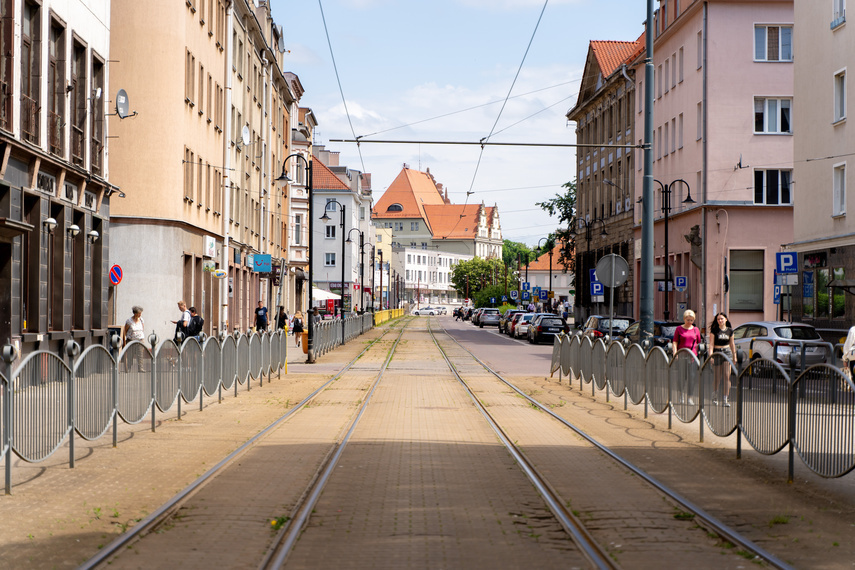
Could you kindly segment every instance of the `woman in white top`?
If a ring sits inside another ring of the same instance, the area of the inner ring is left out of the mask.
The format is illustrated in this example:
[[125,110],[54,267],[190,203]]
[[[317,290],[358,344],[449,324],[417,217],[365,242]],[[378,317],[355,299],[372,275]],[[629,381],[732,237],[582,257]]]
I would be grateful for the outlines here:
[[140,341],[144,341],[145,337],[144,328],[144,321],[142,317],[143,308],[139,306],[133,306],[132,309],[133,315],[125,323],[122,329],[122,345],[135,340]]
[[852,326],[849,330],[842,350],[843,352],[843,360],[847,362],[851,378],[855,378],[855,326]]

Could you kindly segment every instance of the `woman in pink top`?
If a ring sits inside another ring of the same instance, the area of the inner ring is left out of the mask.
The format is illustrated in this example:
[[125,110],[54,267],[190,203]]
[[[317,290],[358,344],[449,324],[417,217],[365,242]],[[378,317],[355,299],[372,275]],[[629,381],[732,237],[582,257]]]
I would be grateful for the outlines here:
[[701,343],[702,337],[699,329],[693,324],[696,318],[695,313],[691,310],[686,310],[683,315],[684,323],[676,328],[673,339],[672,348],[672,354],[676,355],[677,351],[683,348],[689,348],[697,357],[699,344]]

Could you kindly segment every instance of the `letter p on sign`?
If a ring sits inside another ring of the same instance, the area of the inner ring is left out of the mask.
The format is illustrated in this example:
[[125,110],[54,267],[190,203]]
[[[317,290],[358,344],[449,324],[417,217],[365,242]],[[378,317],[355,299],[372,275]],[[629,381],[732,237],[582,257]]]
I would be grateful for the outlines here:
[[797,254],[793,252],[778,252],[776,255],[776,260],[777,270],[779,274],[793,274],[798,273],[797,260]]

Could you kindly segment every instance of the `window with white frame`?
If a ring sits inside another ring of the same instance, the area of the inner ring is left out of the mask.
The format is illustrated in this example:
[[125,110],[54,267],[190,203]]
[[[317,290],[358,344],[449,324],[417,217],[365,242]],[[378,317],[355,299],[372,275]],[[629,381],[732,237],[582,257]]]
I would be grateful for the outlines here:
[[394,222],[394,231],[403,231],[403,222]]
[[703,136],[703,105],[700,101],[697,105],[697,131],[696,140],[701,140]]
[[334,267],[336,264],[336,255],[333,251],[333,253],[325,253],[325,266],[328,267]]
[[328,211],[335,211],[337,207],[337,204],[334,198],[326,198],[326,203],[325,210]]
[[704,49],[703,38],[703,31],[699,31],[697,34],[697,69],[701,69],[703,62],[703,53]]
[[419,231],[419,223],[418,221],[415,221],[411,222],[411,231]]
[[678,117],[678,149],[683,149],[683,134],[684,122],[683,115],[681,112]]
[[832,18],[832,22],[831,26],[834,28],[846,21],[845,20],[845,14],[846,0],[832,0],[833,11]]
[[755,61],[793,61],[792,26],[783,26],[755,25],[755,50],[754,57]]
[[792,204],[791,182],[792,174],[792,170],[779,170],[775,169],[763,170],[758,169],[754,171],[754,203],[767,205]]
[[294,245],[301,245],[302,241],[302,215],[300,214],[295,215],[294,234]]
[[755,116],[755,133],[774,134],[792,134],[791,121],[792,99],[765,98],[754,98]]
[[678,53],[679,77],[679,82],[682,82],[684,79],[684,48],[680,46]]
[[846,214],[846,163],[841,163],[833,166],[833,216],[842,216]]
[[329,225],[325,226],[325,237],[328,239],[334,239],[336,236],[336,226],[332,225]]
[[763,310],[764,288],[763,272],[764,254],[763,250],[731,250],[730,285],[730,311],[756,311]]
[[834,83],[833,87],[834,91],[834,99],[833,103],[834,107],[834,122],[840,121],[846,118],[846,70],[841,70],[834,75]]

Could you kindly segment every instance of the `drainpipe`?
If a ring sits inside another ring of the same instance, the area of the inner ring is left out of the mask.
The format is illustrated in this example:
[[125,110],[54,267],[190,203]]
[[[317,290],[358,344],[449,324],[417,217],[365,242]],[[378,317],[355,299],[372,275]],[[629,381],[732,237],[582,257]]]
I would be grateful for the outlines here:
[[[232,133],[231,113],[232,101],[232,80],[231,61],[233,57],[233,1],[227,0],[226,13],[227,30],[226,30],[224,63],[226,84],[225,88],[224,119],[224,162],[224,167],[222,175],[223,185],[223,245],[221,263],[221,268],[229,273],[230,228],[231,174],[231,150],[230,146]],[[220,331],[227,331],[227,324],[229,320],[229,279],[220,279],[221,325]]]
[[[703,71],[702,75],[703,127],[702,153],[701,224],[702,245],[701,250],[701,271],[700,278],[702,290],[700,304],[700,325],[702,329],[706,328],[707,318],[707,295],[708,291],[707,280],[707,245],[708,241],[707,230],[707,204],[708,152],[708,60],[707,56],[708,38],[708,12],[709,2],[705,1],[703,7]],[[727,312],[727,308],[723,306],[720,310]]]

